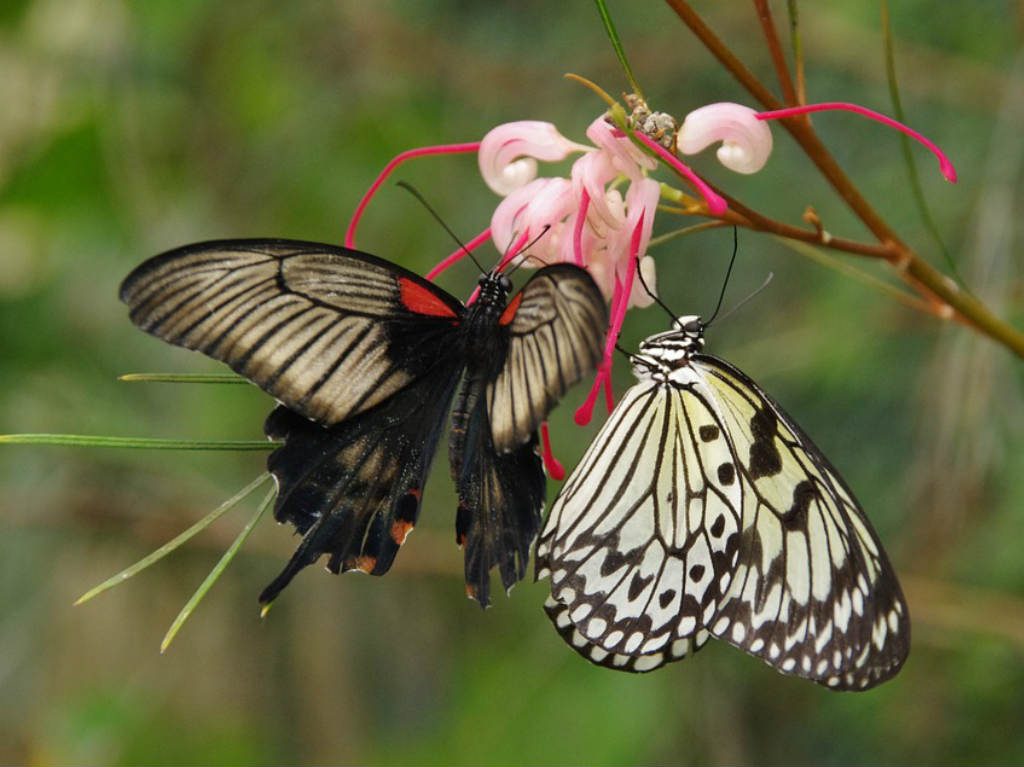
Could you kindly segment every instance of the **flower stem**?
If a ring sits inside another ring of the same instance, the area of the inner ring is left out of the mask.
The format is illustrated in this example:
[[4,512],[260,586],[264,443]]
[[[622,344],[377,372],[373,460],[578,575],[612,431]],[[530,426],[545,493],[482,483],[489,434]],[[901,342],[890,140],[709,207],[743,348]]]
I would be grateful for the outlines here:
[[255,513],[183,608],[171,625],[163,639],[160,646],[161,654],[165,652],[181,628],[236,555],[276,496],[277,489],[273,488],[266,496]]
[[249,495],[272,476],[265,472],[252,482],[183,532],[142,559],[86,592],[73,603],[77,606],[84,603],[115,586],[121,584],[131,577],[152,565],[178,548],[207,527]]

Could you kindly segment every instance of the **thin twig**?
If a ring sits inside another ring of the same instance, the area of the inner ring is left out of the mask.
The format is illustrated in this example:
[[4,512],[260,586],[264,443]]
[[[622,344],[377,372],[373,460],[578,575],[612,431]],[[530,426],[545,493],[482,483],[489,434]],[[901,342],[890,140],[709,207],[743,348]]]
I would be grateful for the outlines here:
[[766,43],[772,58],[785,103],[795,106],[798,102],[797,96],[782,47],[779,40],[770,8],[767,0],[753,0],[754,4]]

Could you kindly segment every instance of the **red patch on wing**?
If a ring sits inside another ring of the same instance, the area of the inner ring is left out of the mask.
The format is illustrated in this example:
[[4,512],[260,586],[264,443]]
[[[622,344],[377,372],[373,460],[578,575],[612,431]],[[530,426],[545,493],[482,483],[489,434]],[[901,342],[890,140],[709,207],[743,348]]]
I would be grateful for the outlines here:
[[414,526],[412,523],[401,520],[396,520],[392,525],[390,533],[393,541],[399,546],[403,545],[409,533],[413,530]]
[[522,300],[522,293],[518,293],[507,306],[499,319],[499,324],[503,326],[511,323],[515,317]]
[[367,574],[371,574],[376,565],[376,558],[368,555],[361,555],[356,558],[351,569],[360,571]]
[[400,290],[400,301],[405,308],[415,313],[438,317],[457,319],[458,315],[452,307],[427,288],[406,277],[399,277],[398,282]]

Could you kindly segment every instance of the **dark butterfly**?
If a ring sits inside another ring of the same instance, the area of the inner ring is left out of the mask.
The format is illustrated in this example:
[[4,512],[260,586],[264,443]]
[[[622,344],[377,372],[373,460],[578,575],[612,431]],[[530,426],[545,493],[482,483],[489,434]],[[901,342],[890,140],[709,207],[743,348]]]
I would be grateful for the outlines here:
[[286,240],[238,240],[198,243],[148,259],[126,278],[119,291],[134,323],[152,335],[223,361],[281,402],[264,424],[267,436],[284,442],[267,460],[279,488],[274,514],[280,522],[291,522],[304,537],[288,565],[259,597],[268,605],[301,569],[329,553],[328,569],[384,575],[418,517],[425,478],[453,400],[449,448],[452,475],[458,491],[456,538],[464,549],[467,593],[485,607],[489,602],[490,570],[497,567],[506,590],[524,576],[544,500],[545,480],[538,452],[537,428],[567,389],[596,366],[608,310],[598,289],[586,271],[566,263],[541,268],[508,303],[511,282],[497,270],[481,277],[479,297],[469,307],[418,275],[372,255],[330,245]]

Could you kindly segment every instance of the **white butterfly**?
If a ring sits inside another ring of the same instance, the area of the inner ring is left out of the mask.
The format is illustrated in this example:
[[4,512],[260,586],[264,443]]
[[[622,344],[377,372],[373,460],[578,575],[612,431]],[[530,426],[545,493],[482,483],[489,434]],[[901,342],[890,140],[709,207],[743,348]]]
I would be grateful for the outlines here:
[[564,640],[592,662],[622,670],[645,672],[696,651],[712,636],[727,641],[785,673],[804,677],[836,689],[863,690],[887,680],[899,670],[909,651],[909,614],[899,584],[874,530],[843,479],[791,418],[754,381],[721,359],[702,353],[705,326],[698,317],[682,317],[671,330],[649,337],[630,361],[639,382],[626,393],[556,498],[537,547],[537,578],[551,577],[552,594],[544,606]]

